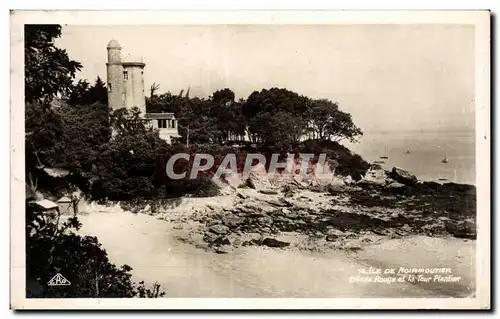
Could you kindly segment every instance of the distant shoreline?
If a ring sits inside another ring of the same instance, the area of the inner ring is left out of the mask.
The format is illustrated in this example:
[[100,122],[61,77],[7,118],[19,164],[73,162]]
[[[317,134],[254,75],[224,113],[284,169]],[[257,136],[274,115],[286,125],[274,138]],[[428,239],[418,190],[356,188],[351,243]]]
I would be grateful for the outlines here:
[[468,136],[475,137],[476,133],[475,130],[379,130],[373,131],[363,131],[363,138],[372,135],[378,135],[397,134],[406,135],[417,134],[415,135],[426,134],[447,135]]

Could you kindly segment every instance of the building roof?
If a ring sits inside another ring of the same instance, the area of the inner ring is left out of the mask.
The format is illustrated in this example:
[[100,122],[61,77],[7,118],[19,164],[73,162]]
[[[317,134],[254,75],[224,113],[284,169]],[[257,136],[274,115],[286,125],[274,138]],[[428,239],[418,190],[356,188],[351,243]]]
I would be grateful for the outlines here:
[[44,199],[45,200],[36,201],[35,204],[40,207],[46,210],[48,210],[53,209],[58,207],[58,205],[50,200]]
[[63,197],[62,197],[56,202],[61,203],[71,203],[72,201],[71,199],[65,196]]
[[144,117],[147,119],[175,119],[175,118],[173,113],[146,113]]
[[67,170],[59,168],[48,168],[46,167],[42,169],[50,176],[53,177],[63,177],[68,176],[70,172]]
[[121,63],[123,67],[139,67],[143,68],[145,67],[145,63],[141,62],[135,62],[132,61],[128,62],[123,62]]
[[108,43],[107,48],[110,48],[121,49],[121,46],[118,41],[117,41],[113,39]]

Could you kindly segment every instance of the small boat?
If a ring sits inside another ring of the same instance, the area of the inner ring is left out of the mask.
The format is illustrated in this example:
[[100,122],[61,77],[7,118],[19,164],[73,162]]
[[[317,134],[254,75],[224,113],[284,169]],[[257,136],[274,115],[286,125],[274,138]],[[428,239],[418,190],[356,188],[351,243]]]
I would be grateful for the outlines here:
[[381,160],[377,160],[372,163],[376,164],[385,164],[385,161]]
[[411,152],[408,148],[405,153],[406,154],[410,154]]
[[388,159],[387,150],[387,146],[385,146],[385,155],[380,157],[380,159]]
[[441,161],[441,163],[448,163],[447,154],[446,149],[445,147],[445,152],[444,157]]

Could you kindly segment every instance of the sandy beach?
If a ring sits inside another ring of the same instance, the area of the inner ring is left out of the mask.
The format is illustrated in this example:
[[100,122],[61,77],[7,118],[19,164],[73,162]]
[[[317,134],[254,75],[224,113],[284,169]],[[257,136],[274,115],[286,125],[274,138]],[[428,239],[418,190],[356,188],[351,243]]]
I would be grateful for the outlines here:
[[[178,212],[166,219],[141,213],[136,214],[122,210],[115,206],[108,207],[99,205],[88,206],[79,217],[83,225],[80,233],[84,235],[97,236],[108,254],[111,261],[118,265],[127,264],[133,268],[133,279],[151,284],[156,281],[165,289],[166,297],[388,297],[467,297],[475,292],[475,240],[454,238],[436,238],[425,236],[410,236],[395,239],[372,236],[362,248],[354,250],[332,248],[320,240],[312,243],[321,249],[304,249],[304,236],[293,232],[282,232],[276,238],[285,239],[292,244],[284,249],[256,246],[239,247],[224,254],[218,254],[204,248],[203,241],[197,232],[201,224],[193,219],[192,213],[204,205],[229,205],[229,196],[183,200],[174,210]],[[375,282],[354,282],[362,269],[368,271],[370,267],[383,269],[390,268],[451,268],[452,275],[461,279],[455,282],[405,282],[382,283],[384,277],[402,277],[402,274],[390,275],[369,275]],[[113,225],[113,231],[109,231],[109,225]]]

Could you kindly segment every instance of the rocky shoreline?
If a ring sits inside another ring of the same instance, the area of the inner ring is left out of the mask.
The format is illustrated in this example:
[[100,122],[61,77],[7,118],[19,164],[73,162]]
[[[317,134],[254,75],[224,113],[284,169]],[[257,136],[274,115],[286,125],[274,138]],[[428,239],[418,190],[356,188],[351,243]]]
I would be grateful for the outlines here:
[[[476,224],[476,191],[474,186],[449,183],[420,182],[408,172],[398,168],[388,172],[373,164],[363,179],[357,182],[348,177],[342,180],[337,178],[326,183],[308,183],[289,180],[274,184],[260,178],[246,183],[238,188],[227,187],[223,190],[226,195],[217,200],[212,197],[210,203],[189,208],[174,207],[162,213],[158,218],[177,222],[174,231],[190,227],[187,236],[179,235],[179,239],[218,253],[228,253],[239,247],[254,245],[283,249],[301,249],[321,251],[336,249],[355,251],[384,238],[400,238],[412,235],[443,237],[450,236],[473,240],[477,237]],[[192,210],[179,219],[176,210]]]

